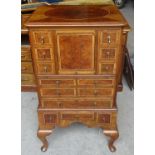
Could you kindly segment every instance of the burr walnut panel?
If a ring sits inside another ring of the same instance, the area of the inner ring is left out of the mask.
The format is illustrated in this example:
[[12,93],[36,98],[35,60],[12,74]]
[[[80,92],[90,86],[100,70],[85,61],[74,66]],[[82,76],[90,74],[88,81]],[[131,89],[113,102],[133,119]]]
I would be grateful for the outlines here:
[[67,31],[61,32],[57,31],[57,47],[58,51],[59,69],[59,73],[65,74],[78,73],[91,73],[91,74],[95,72],[94,65],[94,50],[95,36],[93,31],[82,31],[84,32],[78,31]]

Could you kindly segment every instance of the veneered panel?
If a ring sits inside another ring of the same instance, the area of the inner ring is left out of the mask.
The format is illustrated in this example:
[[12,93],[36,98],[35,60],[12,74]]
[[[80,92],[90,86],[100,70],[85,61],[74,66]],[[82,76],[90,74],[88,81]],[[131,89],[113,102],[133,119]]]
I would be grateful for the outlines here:
[[73,73],[77,72],[82,73],[89,73],[89,72],[93,73],[94,71],[94,36],[91,32],[90,35],[88,32],[87,34],[83,33],[65,33],[65,32],[62,34],[57,34],[58,55],[59,59],[59,73]]

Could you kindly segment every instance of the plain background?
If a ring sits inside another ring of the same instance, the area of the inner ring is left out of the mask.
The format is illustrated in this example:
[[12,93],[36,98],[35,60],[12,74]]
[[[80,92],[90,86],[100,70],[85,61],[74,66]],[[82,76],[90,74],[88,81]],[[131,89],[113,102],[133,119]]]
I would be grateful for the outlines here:
[[[0,59],[0,69],[1,73],[0,78],[0,115],[0,120],[1,128],[0,126],[1,148],[1,154],[8,154],[21,155],[21,107],[20,72],[20,17],[20,3],[22,2],[18,1],[1,1],[0,26]],[[154,144],[155,132],[155,110],[155,98],[154,100],[155,92],[155,68],[154,70],[155,62],[155,52],[154,48],[155,42],[154,36],[155,36],[155,19],[154,15],[155,5],[153,0],[142,1],[140,0],[135,0],[135,21],[134,25],[135,37],[134,49],[135,53],[135,64],[134,62],[135,70],[135,126],[135,155],[151,155],[155,154]]]

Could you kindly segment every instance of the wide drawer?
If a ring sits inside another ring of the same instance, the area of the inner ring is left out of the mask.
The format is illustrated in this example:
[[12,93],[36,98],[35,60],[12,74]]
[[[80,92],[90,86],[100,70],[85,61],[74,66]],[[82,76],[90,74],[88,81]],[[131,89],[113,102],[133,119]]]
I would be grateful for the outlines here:
[[35,85],[35,79],[34,74],[21,74],[21,84],[24,85]]
[[76,93],[75,89],[69,88],[65,89],[53,88],[40,88],[40,93],[42,97],[73,97],[77,94]]
[[112,100],[109,99],[105,100],[101,99],[103,100],[87,99],[88,100],[77,99],[71,99],[63,100],[57,99],[59,100],[47,99],[42,99],[41,102],[43,108],[50,108],[67,109],[96,109],[111,108],[112,106],[112,102],[113,104]]
[[33,69],[32,62],[21,62],[21,72],[24,73],[33,73]]
[[113,96],[113,90],[114,92],[113,88],[102,88],[98,89],[100,88],[94,89],[90,89],[87,88],[83,89],[78,89],[78,96],[85,97],[106,97]]
[[60,117],[61,120],[73,120],[75,121],[78,120],[76,121],[81,120],[91,121],[95,120],[94,113],[95,112],[84,112],[80,111],[82,112],[61,112]]
[[81,87],[100,87],[113,86],[114,84],[114,79],[104,79],[106,80],[100,79],[79,79],[78,82],[78,86]]
[[58,79],[39,79],[39,85],[44,86],[42,87],[46,86],[45,87],[47,86],[50,87],[48,86],[53,87],[60,87],[58,88],[64,87],[68,88],[69,87],[74,87],[76,84],[76,80],[74,79],[62,79],[56,78]]

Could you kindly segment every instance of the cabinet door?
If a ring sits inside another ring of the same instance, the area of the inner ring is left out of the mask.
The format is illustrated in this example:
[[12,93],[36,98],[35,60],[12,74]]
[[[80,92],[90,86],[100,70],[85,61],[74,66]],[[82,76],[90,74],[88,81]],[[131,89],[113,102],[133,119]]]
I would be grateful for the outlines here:
[[94,66],[94,56],[95,32],[93,31],[86,30],[84,31],[57,31],[56,36],[57,34],[57,49],[58,53],[59,69],[59,74],[79,74],[77,73],[84,74],[94,74],[95,71]]

